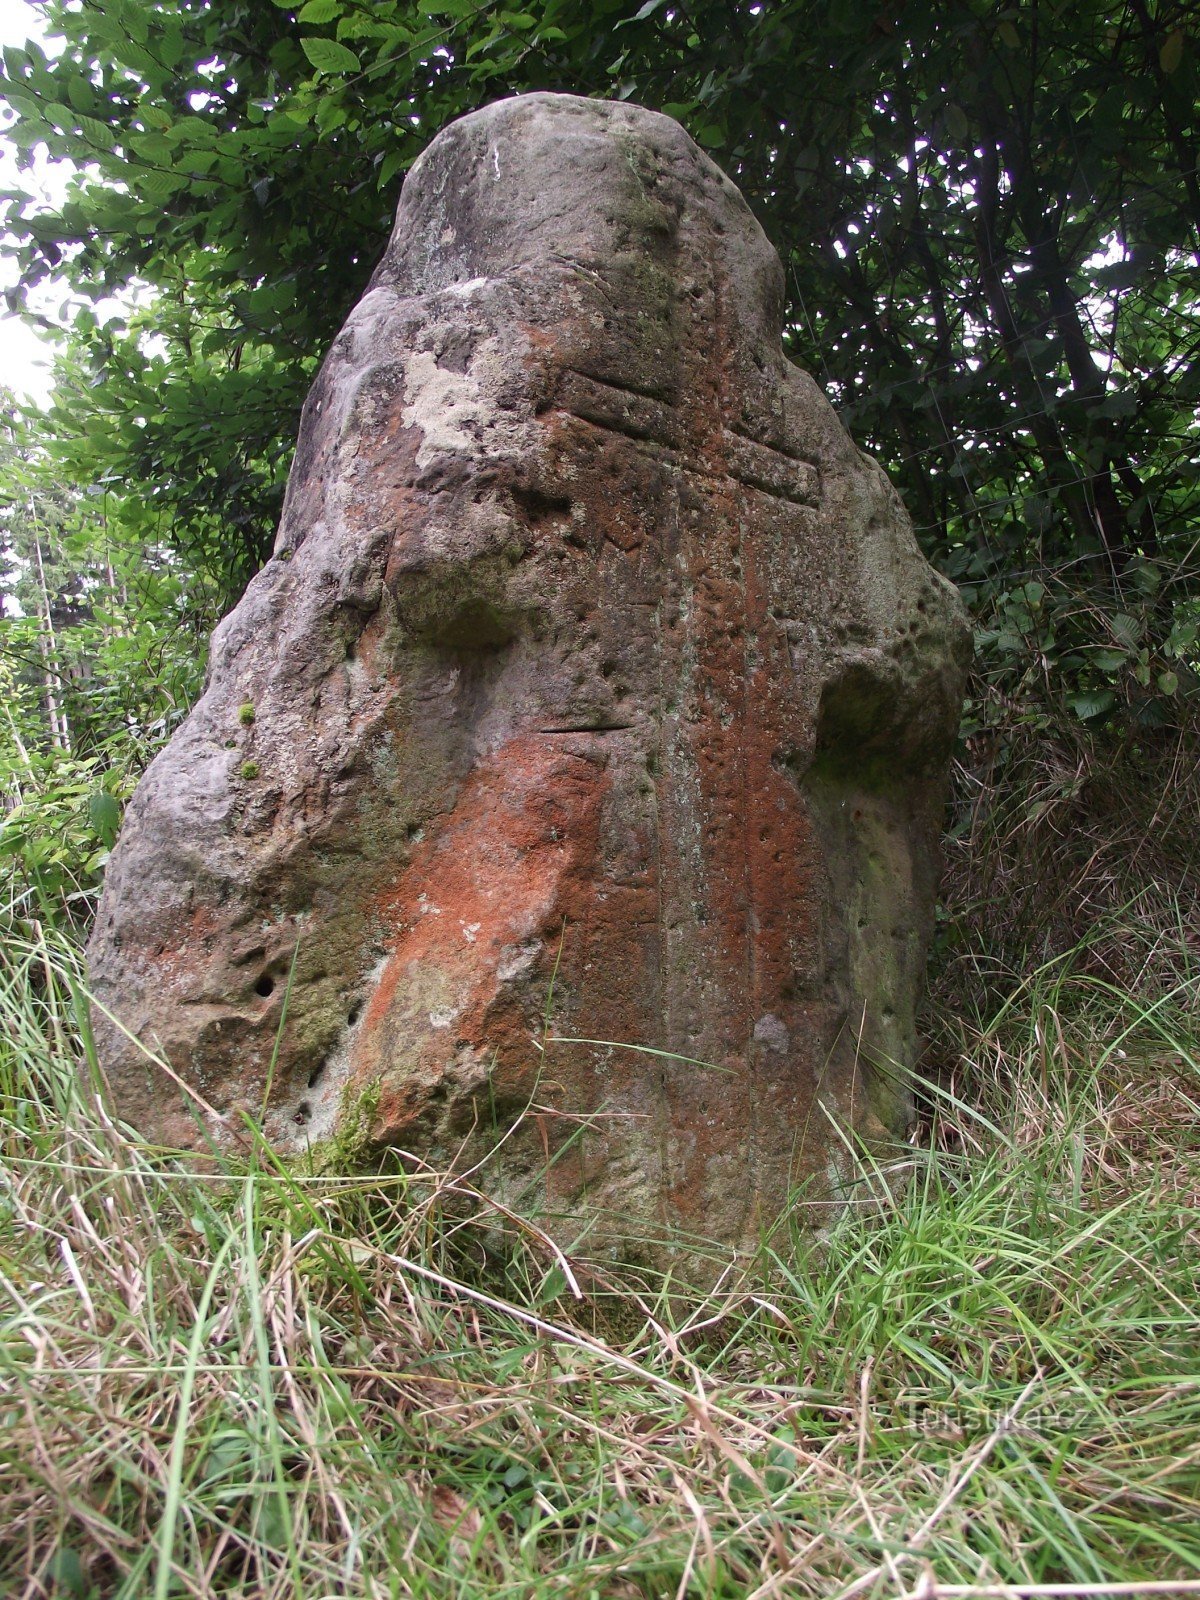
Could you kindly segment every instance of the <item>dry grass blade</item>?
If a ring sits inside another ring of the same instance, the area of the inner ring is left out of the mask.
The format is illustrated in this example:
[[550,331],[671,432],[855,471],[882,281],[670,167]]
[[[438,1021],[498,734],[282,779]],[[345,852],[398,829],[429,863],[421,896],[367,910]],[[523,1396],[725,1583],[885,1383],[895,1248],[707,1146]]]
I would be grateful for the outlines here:
[[1200,1337],[1194,1296],[1200,1241],[1196,996],[1185,984],[1139,1005],[1089,969],[1058,962],[975,1030],[970,1055],[932,1096],[928,1136],[886,1206],[851,1207],[816,1239],[795,1220],[706,1296],[567,1258],[538,1220],[486,1201],[486,1171],[307,1176],[279,1167],[262,1148],[226,1170],[197,1174],[125,1136],[80,1073],[80,990],[71,952],[40,940],[0,955],[0,1200],[6,1220],[0,1239],[0,1589],[24,1600],[200,1600],[349,1597],[675,1600],[1200,1592]]

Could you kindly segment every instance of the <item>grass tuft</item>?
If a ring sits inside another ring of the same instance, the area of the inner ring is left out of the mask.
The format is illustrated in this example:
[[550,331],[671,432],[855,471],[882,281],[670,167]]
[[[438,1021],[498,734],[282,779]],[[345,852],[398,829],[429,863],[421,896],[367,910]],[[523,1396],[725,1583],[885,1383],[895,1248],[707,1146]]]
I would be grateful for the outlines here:
[[37,933],[0,954],[0,1295],[0,1593],[22,1597],[520,1597],[620,1600],[981,1594],[997,1586],[1160,1584],[1200,1592],[1200,1075],[1192,975],[1133,1002],[1084,948],[1014,984],[993,1016],[959,1027],[901,1184],[864,1168],[860,1196],[815,1239],[786,1218],[750,1261],[703,1295],[653,1281],[617,1283],[558,1255],[534,1226],[509,1226],[507,1255],[496,1258],[499,1212],[468,1223],[449,1173],[309,1177],[281,1169],[261,1145],[240,1165],[198,1173],[137,1142],[108,1115],[89,1046],[79,969],[72,950]]

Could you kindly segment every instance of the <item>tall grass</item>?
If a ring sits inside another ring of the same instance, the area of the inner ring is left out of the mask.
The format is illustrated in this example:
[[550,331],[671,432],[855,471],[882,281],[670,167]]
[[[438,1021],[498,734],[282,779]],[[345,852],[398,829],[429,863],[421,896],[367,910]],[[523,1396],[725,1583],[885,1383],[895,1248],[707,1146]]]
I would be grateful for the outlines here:
[[240,1165],[198,1172],[138,1143],[109,1116],[89,1053],[81,981],[71,948],[37,935],[9,941],[0,960],[0,1593],[17,1597],[573,1597],[879,1597],[1052,1592],[1104,1593],[1113,1582],[1200,1592],[1200,1078],[1193,974],[1133,1002],[1081,950],[1011,987],[1005,1006],[942,1041],[943,1075],[928,1088],[925,1132],[900,1173],[863,1166],[857,1199],[815,1239],[786,1221],[708,1294],[661,1282],[620,1283],[559,1256],[534,1227],[512,1228],[499,1254],[497,1213],[472,1221],[449,1173],[309,1177],[281,1167],[262,1146]]

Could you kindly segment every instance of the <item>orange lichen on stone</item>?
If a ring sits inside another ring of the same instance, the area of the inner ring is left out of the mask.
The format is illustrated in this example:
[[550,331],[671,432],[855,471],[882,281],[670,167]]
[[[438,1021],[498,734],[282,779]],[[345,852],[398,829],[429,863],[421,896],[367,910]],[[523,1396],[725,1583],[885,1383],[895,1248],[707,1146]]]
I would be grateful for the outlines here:
[[[471,1094],[490,1084],[508,1102],[513,1084],[529,1080],[541,1046],[542,1017],[514,995],[510,984],[555,955],[547,936],[579,918],[595,868],[600,808],[605,786],[605,758],[563,750],[561,741],[530,734],[509,742],[470,776],[445,824],[418,848],[397,882],[378,898],[376,915],[395,932],[368,1006],[351,1063],[351,1085],[383,1084],[376,1120],[393,1137],[400,1136],[419,1102],[440,1089]],[[465,1075],[465,1081],[443,1085],[444,1078]]]

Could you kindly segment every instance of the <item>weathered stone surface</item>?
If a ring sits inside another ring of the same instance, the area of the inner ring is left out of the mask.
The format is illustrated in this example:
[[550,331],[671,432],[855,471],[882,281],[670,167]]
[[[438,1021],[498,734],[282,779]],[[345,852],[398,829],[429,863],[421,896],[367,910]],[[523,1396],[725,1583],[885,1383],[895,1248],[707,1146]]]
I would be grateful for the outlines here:
[[[954,593],[922,560],[896,493],[848,438],[811,380],[781,357],[782,270],[737,190],[670,119],[626,106],[538,94],[492,106],[449,127],[410,173],[388,253],[325,363],[307,405],[275,555],[215,635],[207,693],[139,787],[114,854],[89,956],[97,999],[171,1062],[177,1082],[100,1017],[100,1042],[121,1110],[149,1135],[188,1147],[230,1142],[245,1111],[288,1153],[344,1133],[447,1163],[523,1118],[481,1180],[595,1249],[682,1230],[739,1245],[778,1212],[791,1182],[830,1176],[843,1147],[831,1119],[876,1142],[904,1131],[909,1101],[902,1080],[876,1062],[908,1063],[932,906],[943,771],[958,712],[967,634]],[[549,1033],[609,1043],[537,1045]]]

